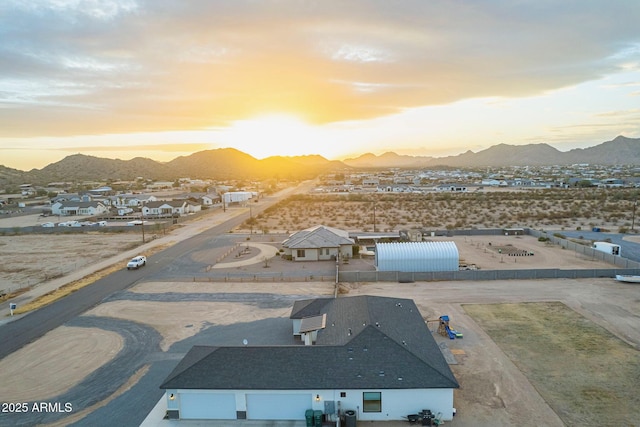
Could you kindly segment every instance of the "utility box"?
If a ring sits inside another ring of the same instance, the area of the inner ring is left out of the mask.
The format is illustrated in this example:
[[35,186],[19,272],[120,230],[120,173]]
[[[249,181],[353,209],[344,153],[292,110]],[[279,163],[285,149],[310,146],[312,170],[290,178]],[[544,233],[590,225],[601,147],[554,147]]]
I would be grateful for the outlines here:
[[327,414],[335,414],[335,402],[333,401],[324,401],[324,413]]

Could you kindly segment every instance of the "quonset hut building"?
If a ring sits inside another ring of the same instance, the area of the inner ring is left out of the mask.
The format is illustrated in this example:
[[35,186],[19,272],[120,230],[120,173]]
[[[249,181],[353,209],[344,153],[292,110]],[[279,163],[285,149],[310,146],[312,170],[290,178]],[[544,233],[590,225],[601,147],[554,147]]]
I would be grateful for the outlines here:
[[457,271],[459,268],[459,253],[457,247],[454,242],[448,241],[443,242],[411,242],[377,243],[375,254],[375,264],[378,271],[421,272],[448,271]]

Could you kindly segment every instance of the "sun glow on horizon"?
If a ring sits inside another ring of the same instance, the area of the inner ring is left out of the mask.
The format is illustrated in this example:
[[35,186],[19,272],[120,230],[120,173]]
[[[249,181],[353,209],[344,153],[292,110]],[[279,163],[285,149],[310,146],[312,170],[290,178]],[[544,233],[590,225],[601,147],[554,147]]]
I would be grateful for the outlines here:
[[234,121],[231,126],[223,131],[219,138],[223,142],[255,157],[261,159],[272,156],[294,156],[323,153],[327,153],[326,149],[318,150],[322,147],[326,148],[330,144],[329,137],[322,128],[311,125],[294,115],[286,114],[267,114],[252,118]]

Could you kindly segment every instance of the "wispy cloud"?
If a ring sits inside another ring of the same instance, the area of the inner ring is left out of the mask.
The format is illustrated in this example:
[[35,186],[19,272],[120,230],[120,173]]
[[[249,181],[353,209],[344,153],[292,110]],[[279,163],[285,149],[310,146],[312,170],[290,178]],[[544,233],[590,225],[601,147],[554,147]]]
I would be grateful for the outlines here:
[[200,144],[189,143],[185,144],[157,144],[117,146],[92,146],[62,147],[56,149],[58,150],[72,152],[140,152],[155,151],[171,153],[193,152],[211,149],[211,144],[205,143]]
[[246,0],[223,1],[141,0],[44,0],[32,3],[14,0],[0,3],[0,136],[74,135],[206,128],[267,112],[294,112],[316,123],[364,119],[396,113],[408,108],[449,103],[476,97],[514,97],[536,94],[598,78],[637,59],[640,32],[636,21],[640,13],[640,2],[624,1],[603,3],[574,0],[559,2],[466,2],[407,0],[401,4],[380,0],[301,2],[274,0],[258,2]]
[[181,144],[155,144],[133,145],[100,145],[48,147],[36,146],[29,147],[27,146],[0,146],[0,150],[44,151],[42,150],[72,152],[99,152],[103,153],[108,152],[146,152],[151,151],[169,153],[176,153],[193,152],[212,149],[212,145],[207,143],[185,143]]

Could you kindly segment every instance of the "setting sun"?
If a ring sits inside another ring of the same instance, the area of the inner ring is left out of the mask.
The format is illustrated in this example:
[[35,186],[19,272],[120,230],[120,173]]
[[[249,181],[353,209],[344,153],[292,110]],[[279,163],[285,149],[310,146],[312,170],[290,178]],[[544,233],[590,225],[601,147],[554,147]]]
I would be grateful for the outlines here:
[[291,156],[309,154],[317,151],[318,145],[323,143],[322,130],[306,123],[295,116],[283,114],[269,114],[245,120],[237,120],[227,129],[224,139],[238,149],[258,158],[263,158],[276,155]]

